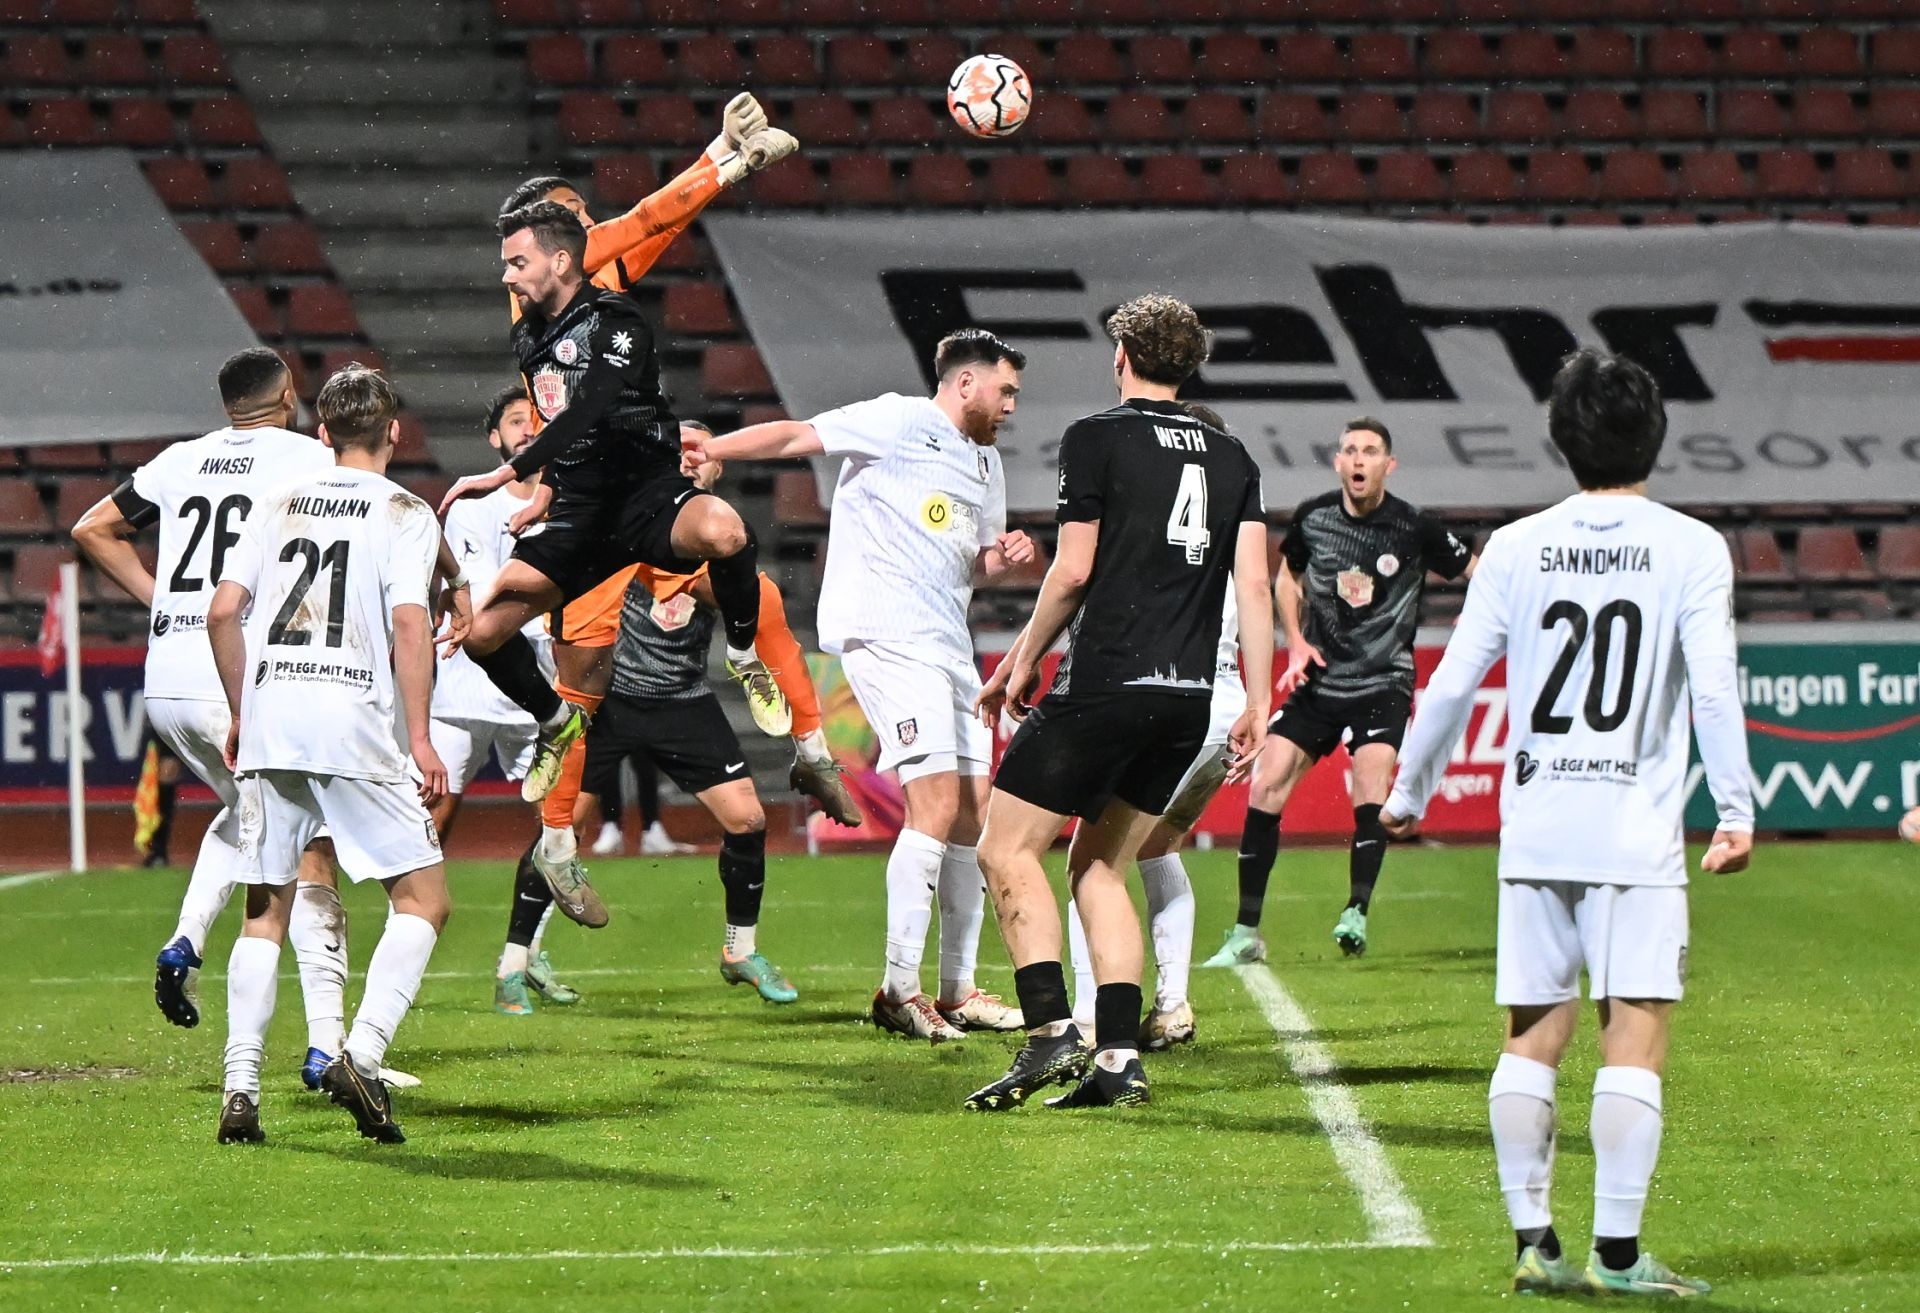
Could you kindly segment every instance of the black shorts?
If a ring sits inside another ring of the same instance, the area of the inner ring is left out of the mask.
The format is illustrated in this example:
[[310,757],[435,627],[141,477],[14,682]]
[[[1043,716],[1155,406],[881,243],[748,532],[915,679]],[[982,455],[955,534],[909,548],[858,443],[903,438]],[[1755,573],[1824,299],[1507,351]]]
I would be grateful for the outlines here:
[[595,714],[587,736],[586,778],[599,778],[599,773],[639,750],[644,750],[661,772],[687,793],[695,795],[732,780],[751,779],[745,755],[717,697],[710,692],[698,698],[668,702],[645,702],[615,694],[609,695]]
[[564,602],[573,600],[625,568],[638,562],[677,574],[694,574],[703,562],[677,557],[670,538],[679,509],[694,497],[709,495],[677,473],[666,473],[594,496],[557,492],[545,520],[521,535],[511,555],[538,570],[561,589]]
[[1270,732],[1294,743],[1315,760],[1326,756],[1341,743],[1344,732],[1351,730],[1350,750],[1375,744],[1388,744],[1398,753],[1411,715],[1411,700],[1408,694],[1392,691],[1349,699],[1333,699],[1320,694],[1312,683],[1295,690],[1270,720]]
[[993,787],[1051,812],[1095,821],[1114,798],[1147,815],[1162,816],[1205,740],[1210,722],[1210,698],[1157,690],[1127,691],[1044,698],[1014,735],[994,779]]

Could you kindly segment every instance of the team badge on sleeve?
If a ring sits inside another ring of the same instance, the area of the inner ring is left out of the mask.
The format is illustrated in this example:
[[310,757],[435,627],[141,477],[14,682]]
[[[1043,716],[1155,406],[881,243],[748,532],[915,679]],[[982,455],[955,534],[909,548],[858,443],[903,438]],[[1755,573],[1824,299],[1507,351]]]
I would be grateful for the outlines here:
[[1351,607],[1357,609],[1368,605],[1373,601],[1374,587],[1373,575],[1362,569],[1356,567],[1341,571],[1335,576],[1338,596]]
[[912,747],[917,741],[917,719],[908,719],[897,724],[896,732],[899,743],[904,747]]
[[556,359],[563,365],[571,365],[577,361],[579,354],[578,347],[575,341],[569,338],[561,340],[555,347],[554,354]]
[[1394,554],[1388,553],[1380,555],[1376,564],[1377,571],[1382,578],[1390,578],[1397,573],[1400,567],[1399,559]]

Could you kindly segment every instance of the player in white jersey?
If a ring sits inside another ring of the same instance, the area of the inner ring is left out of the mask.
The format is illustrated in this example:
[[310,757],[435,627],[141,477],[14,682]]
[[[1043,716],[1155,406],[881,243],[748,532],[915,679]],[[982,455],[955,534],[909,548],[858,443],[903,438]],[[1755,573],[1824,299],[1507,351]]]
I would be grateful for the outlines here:
[[[1641,1222],[1662,1131],[1662,1082],[1671,1010],[1683,993],[1688,941],[1687,876],[1682,827],[1688,769],[1688,705],[1719,822],[1702,869],[1731,873],[1747,866],[1752,842],[1751,777],[1737,688],[1730,558],[1717,532],[1644,496],[1667,427],[1656,383],[1627,359],[1587,349],[1570,358],[1553,383],[1548,431],[1582,490],[1556,506],[1496,531],[1486,545],[1446,653],[1423,694],[1382,820],[1391,833],[1404,835],[1423,812],[1467,723],[1475,689],[1491,666],[1505,656],[1512,754],[1502,782],[1496,1001],[1508,1010],[1508,1039],[1490,1084],[1490,1117],[1500,1182],[1517,1237],[1516,1289],[1683,1296],[1705,1293],[1707,1284],[1676,1274],[1638,1247]],[[1603,1063],[1595,1079],[1590,1123],[1595,1162],[1595,1243],[1584,1272],[1562,1255],[1549,1208],[1558,1066],[1575,1030],[1582,965],[1598,1012]]]
[[[943,338],[934,352],[935,393],[931,398],[888,394],[800,421],[771,422],[688,446],[688,469],[712,460],[845,456],[831,507],[827,563],[817,615],[821,646],[840,657],[849,685],[881,745],[878,768],[897,771],[905,795],[906,819],[887,866],[887,968],[871,1009],[876,1026],[937,1043],[960,1038],[966,1029],[1019,1030],[1020,1014],[975,986],[974,969],[986,895],[976,856],[991,763],[991,735],[971,714],[980,685],[967,619],[974,583],[1033,560],[1035,548],[1025,532],[1006,532],[1005,478],[995,445],[999,427],[1014,412],[1025,355],[985,331],[969,328]],[[941,908],[940,995],[932,999],[922,989],[920,967],[936,894]]]
[[322,1089],[353,1114],[363,1137],[402,1142],[379,1065],[395,1030],[410,1006],[450,909],[438,837],[426,808],[446,792],[446,774],[427,733],[434,661],[430,596],[442,538],[431,507],[383,476],[398,436],[397,399],[382,375],[350,365],[327,380],[317,399],[321,438],[336,451],[336,466],[272,493],[237,545],[208,612],[209,638],[233,720],[226,753],[240,784],[242,878],[249,884],[246,921],[229,961],[229,1025],[220,1142],[258,1142],[259,1065],[273,1008],[278,957],[292,908],[292,874],[299,852],[323,826],[331,831],[343,867],[354,880],[380,880],[393,906],[370,963],[362,1003],[341,1053],[323,1070]]

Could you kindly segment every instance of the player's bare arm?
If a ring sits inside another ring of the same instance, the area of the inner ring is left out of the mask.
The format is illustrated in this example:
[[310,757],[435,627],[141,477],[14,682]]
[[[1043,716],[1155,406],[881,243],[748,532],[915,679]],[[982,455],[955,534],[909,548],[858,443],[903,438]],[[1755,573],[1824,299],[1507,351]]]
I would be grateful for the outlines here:
[[1035,558],[1036,548],[1030,536],[1023,531],[1015,530],[999,535],[994,544],[982,548],[977,559],[975,573],[976,581],[990,580],[1004,574],[1014,567],[1029,563]]
[[442,534],[437,551],[436,576],[447,585],[438,595],[439,614],[444,618],[444,627],[438,640],[445,645],[441,655],[448,658],[463,644],[470,633],[473,621],[473,607],[470,586],[450,545]]
[[78,549],[117,586],[142,605],[151,607],[155,590],[155,580],[140,559],[131,541],[137,530],[127,519],[109,494],[92,506],[73,528],[71,535]]
[[1264,523],[1249,520],[1239,525],[1232,579],[1236,601],[1248,704],[1230,731],[1229,744],[1234,755],[1227,780],[1237,783],[1247,778],[1264,745],[1272,704],[1273,625],[1267,577],[1267,531]]
[[407,730],[409,750],[422,777],[418,787],[422,803],[430,808],[448,792],[448,772],[432,745],[429,726],[434,657],[431,619],[425,606],[404,603],[393,608],[393,625],[395,690],[399,698]]
[[975,704],[988,726],[994,724],[1002,705],[1017,719],[1022,719],[1033,704],[1032,694],[1039,681],[1039,665],[1077,611],[1091,577],[1098,544],[1099,521],[1073,521],[1061,525],[1055,558],[1044,580],[1032,616],[1017,646],[985,685]]
[[1284,557],[1274,581],[1274,597],[1281,620],[1288,656],[1286,668],[1280,676],[1278,692],[1283,699],[1305,682],[1312,666],[1326,667],[1326,661],[1320,650],[1305,639],[1301,621],[1301,614],[1304,594],[1299,581]]
[[231,722],[223,757],[229,769],[235,766],[240,730],[241,702],[246,656],[241,618],[251,598],[250,590],[239,584],[227,579],[218,586],[209,605],[207,617],[207,632],[215,663],[230,712]]
[[732,459],[749,461],[799,458],[821,454],[825,448],[813,424],[801,421],[781,420],[750,426],[730,434],[717,436],[689,433],[683,436],[681,471],[685,476],[697,478],[700,470],[710,463]]

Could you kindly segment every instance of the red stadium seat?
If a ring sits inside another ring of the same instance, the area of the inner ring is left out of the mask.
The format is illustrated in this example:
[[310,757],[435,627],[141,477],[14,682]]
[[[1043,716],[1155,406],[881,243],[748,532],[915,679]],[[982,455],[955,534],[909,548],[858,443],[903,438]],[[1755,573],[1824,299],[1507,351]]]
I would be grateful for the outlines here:
[[1451,186],[1456,201],[1465,204],[1493,204],[1518,200],[1521,190],[1520,181],[1508,158],[1503,154],[1491,151],[1478,151],[1454,158],[1451,171]]
[[594,160],[592,185],[597,198],[605,205],[623,210],[633,207],[660,186],[658,172],[649,156],[642,154],[601,155]]
[[1152,84],[1187,84],[1195,81],[1195,67],[1191,46],[1185,37],[1165,35],[1149,35],[1136,38],[1130,43],[1128,54],[1134,77],[1139,81]]
[[884,41],[875,36],[842,36],[831,39],[826,48],[826,65],[829,85],[840,87],[878,86],[898,82],[900,73],[897,62]]
[[114,23],[118,16],[118,0],[48,0],[45,11],[49,22],[63,26],[106,26]]
[[224,96],[196,102],[189,114],[189,135],[200,145],[218,147],[260,147],[265,144],[251,109],[245,100],[237,96]]
[[98,502],[112,494],[116,486],[115,479],[100,477],[69,477],[61,480],[57,487],[54,515],[55,527],[61,530],[69,530]]
[[1077,0],[1006,0],[1009,21],[1026,26],[1062,26],[1072,24],[1076,17]]
[[1624,140],[1640,135],[1640,126],[1638,118],[1617,92],[1598,89],[1582,89],[1569,94],[1563,113],[1564,132],[1567,138],[1581,140]]
[[1664,27],[1652,32],[1648,37],[1645,52],[1646,71],[1651,76],[1659,78],[1705,78],[1714,71],[1714,59],[1703,35],[1692,29]]
[[270,272],[315,274],[328,272],[330,267],[315,230],[303,220],[293,220],[264,224],[255,234],[254,251],[262,268]]
[[[937,25],[942,20],[942,7],[934,0],[869,0],[863,7],[867,20],[880,28],[903,27],[928,27]],[[993,7],[996,18],[998,7],[996,3]]]
[[1908,181],[1887,151],[1876,148],[1854,148],[1836,152],[1830,183],[1830,191],[1833,196],[1864,200],[1899,200],[1911,195]]
[[331,348],[321,353],[321,367],[319,371],[322,381],[350,364],[359,364],[367,368],[384,373],[390,372],[390,364],[381,352],[364,344],[357,344],[352,346]]
[[244,274],[253,271],[254,261],[237,227],[229,222],[200,220],[181,223],[181,230],[191,244],[214,272],[224,275]]
[[559,0],[494,0],[495,15],[501,25],[510,28],[557,27],[564,21]]
[[828,94],[804,97],[794,100],[788,118],[788,125],[796,137],[809,146],[855,146],[865,138],[865,130],[851,102],[842,96]]
[[1491,140],[1515,142],[1541,142],[1550,140],[1556,135],[1551,111],[1543,94],[1536,91],[1495,91],[1488,99],[1487,108],[1486,135]]
[[576,146],[596,146],[621,144],[634,139],[633,124],[622,111],[618,101],[604,93],[573,92],[566,95],[560,102],[556,121],[564,142]]
[[1411,133],[1415,140],[1434,142],[1454,142],[1477,141],[1483,134],[1479,116],[1471,101],[1464,93],[1423,89],[1414,96],[1410,112]]
[[1508,33],[1500,39],[1495,65],[1496,74],[1503,79],[1521,81],[1558,80],[1566,77],[1567,60],[1551,33],[1543,30],[1522,28]]
[[1036,43],[1028,37],[1015,33],[1001,33],[986,38],[977,45],[978,52],[998,54],[1013,61],[1028,74],[1030,81],[1037,86],[1048,81],[1051,76],[1051,61]]
[[871,206],[890,206],[897,203],[897,186],[888,161],[882,156],[871,154],[834,155],[829,162],[828,179],[829,192],[836,204],[858,207]]
[[654,145],[703,146],[710,138],[712,127],[702,117],[691,97],[672,93],[660,93],[641,97],[634,105],[633,140],[643,144]]
[[1757,161],[1758,194],[1764,198],[1778,200],[1813,200],[1825,196],[1825,181],[1812,154],[1807,150],[1795,148],[1769,151],[1760,154]]
[[1001,16],[1000,0],[940,0],[939,7],[940,21],[953,25],[986,26],[998,22]]
[[1433,24],[1441,22],[1450,15],[1445,0],[1380,0],[1381,17],[1383,21],[1401,25],[1418,24]]
[[32,468],[39,471],[92,472],[103,470],[106,466],[100,446],[97,442],[79,443],[32,447],[26,454]]
[[953,71],[967,56],[966,49],[958,39],[947,34],[935,32],[916,35],[907,40],[905,56],[905,84],[910,87],[922,87],[932,91],[945,86]]
[[1220,178],[1223,201],[1228,204],[1256,206],[1286,204],[1293,199],[1293,186],[1273,156],[1261,154],[1244,154],[1227,158],[1222,163]]
[[755,85],[776,86],[814,86],[820,83],[820,71],[812,42],[804,37],[791,35],[767,35],[755,40],[752,49],[753,81]]
[[1794,63],[1776,31],[1764,28],[1743,28],[1728,33],[1724,38],[1719,57],[1719,72],[1725,76],[1744,78],[1776,78],[1788,76],[1792,71]]
[[928,145],[940,140],[941,126],[928,102],[920,97],[906,96],[880,99],[872,103],[870,111],[869,137],[876,145]]
[[1297,179],[1301,202],[1308,204],[1363,204],[1369,199],[1367,184],[1354,157],[1346,153],[1322,152],[1301,158]]
[[[718,11],[715,15],[716,25],[722,28],[775,26],[786,19],[784,0],[718,0]],[[836,7],[820,0],[794,0],[796,21],[808,24],[831,25],[837,22],[844,23],[845,3],[838,6],[839,14],[830,11]],[[821,10],[818,17],[808,16],[809,9]]]
[[643,7],[638,0],[572,0],[572,15],[574,23],[583,28],[609,27],[614,28],[634,26],[644,21]]
[[346,291],[333,283],[293,287],[288,293],[287,312],[288,331],[296,337],[340,337],[361,335],[362,331]]
[[673,58],[673,66],[679,81],[687,85],[715,88],[734,88],[744,80],[745,65],[732,39],[723,35],[705,35],[692,37],[679,43]]
[[997,154],[990,160],[987,178],[987,197],[990,204],[1018,206],[1045,206],[1058,204],[1061,199],[1059,186],[1042,156]]
[[1731,151],[1710,150],[1686,154],[1681,157],[1678,192],[1685,199],[1697,202],[1728,202],[1749,200],[1753,191],[1753,181],[1741,167],[1737,158]]
[[30,103],[27,118],[27,133],[35,144],[46,146],[80,146],[96,144],[104,140],[104,134],[88,103],[78,98],[59,97],[39,99]]
[[1140,178],[1141,198],[1144,204],[1173,206],[1217,204],[1221,189],[1218,179],[1207,173],[1201,160],[1191,154],[1154,155],[1144,161]]
[[1160,17],[1158,0],[1081,0],[1081,21],[1089,25],[1105,27],[1122,26],[1140,26],[1157,21]]
[[1875,75],[1912,77],[1920,75],[1920,26],[1889,28],[1874,32],[1870,38],[1871,63]]
[[1877,87],[1870,93],[1867,108],[1867,128],[1874,136],[1900,138],[1920,137],[1920,89],[1896,87]]
[[1381,202],[1409,204],[1437,204],[1446,200],[1447,189],[1432,156],[1424,151],[1385,154],[1379,157],[1373,181],[1374,196]]
[[1853,528],[1841,526],[1814,526],[1800,530],[1795,558],[1795,573],[1801,580],[1810,582],[1869,583],[1875,578]]
[[1800,76],[1819,77],[1859,77],[1863,70],[1859,38],[1851,31],[1833,28],[1808,30],[1800,35],[1796,52],[1796,67]]
[[16,478],[0,478],[0,532],[16,534],[36,534],[51,531],[53,527],[36,485],[26,479]]
[[1261,140],[1272,142],[1306,142],[1327,140],[1331,134],[1326,114],[1314,97],[1300,93],[1274,92],[1262,98],[1257,115],[1257,131]]
[[1174,124],[1165,104],[1159,97],[1144,93],[1125,93],[1114,97],[1107,102],[1103,116],[1106,139],[1117,142],[1168,143],[1177,139]]
[[1716,126],[1720,137],[1779,139],[1787,134],[1787,116],[1771,91],[1746,88],[1726,88],[1719,92]]
[[1453,0],[1453,17],[1459,21],[1473,23],[1494,23],[1509,22],[1525,17],[1527,7],[1519,0]]
[[1529,155],[1525,181],[1526,193],[1529,201],[1564,204],[1590,202],[1595,196],[1595,182],[1583,157],[1573,151],[1543,151]]
[[[1790,132],[1795,138],[1810,139],[1860,136],[1864,129],[1861,116],[1848,92],[1838,87],[1809,86],[1801,88],[1793,99]],[[1919,98],[1920,93],[1907,92]],[[1886,135],[1907,135],[1895,132]]]
[[1189,99],[1184,108],[1181,119],[1185,135],[1196,143],[1242,142],[1252,140],[1254,133],[1252,120],[1244,104],[1238,97],[1225,93],[1202,92]]
[[[664,86],[675,80],[672,65],[662,43],[656,38],[626,35],[606,37],[599,46],[599,80],[604,84],[614,86]],[[756,72],[756,82],[768,82],[772,79],[760,78]]]
[[1361,32],[1352,38],[1349,54],[1350,73],[1355,79],[1365,82],[1410,82],[1418,77],[1417,65],[1411,45],[1399,32]]
[[24,86],[69,85],[77,82],[78,72],[59,37],[45,34],[19,34],[6,39],[5,47],[4,82]]
[[1788,570],[1778,542],[1770,530],[1762,528],[1747,528],[1739,531],[1731,542],[1738,581],[1750,584],[1783,584],[1793,582],[1793,576]]
[[1904,524],[1887,525],[1880,531],[1877,555],[1878,574],[1881,578],[1897,582],[1920,582],[1920,525]]
[[1137,181],[1128,173],[1121,159],[1106,155],[1072,157],[1067,163],[1063,190],[1071,205],[1123,205],[1135,203],[1138,198]]
[[156,72],[139,38],[131,35],[108,35],[88,38],[83,55],[81,77],[86,84],[104,86],[147,86],[157,81]]
[[916,157],[910,162],[906,186],[907,197],[912,204],[933,207],[971,206],[978,199],[975,182],[965,160],[953,155],[941,154],[924,154]]
[[1165,0],[1162,6],[1162,14],[1165,21],[1177,23],[1219,25],[1234,16],[1235,8],[1234,0]]
[[1715,23],[1731,22],[1739,18],[1744,0],[1671,0],[1669,17],[1684,21]]
[[242,156],[227,161],[220,179],[218,193],[222,204],[231,208],[245,210],[291,210],[296,206],[285,172],[275,160],[264,156]]
[[1054,48],[1053,77],[1059,83],[1067,85],[1091,84],[1102,85],[1117,84],[1124,79],[1123,63],[1119,52],[1110,40],[1096,32],[1074,32],[1061,39]]
[[1643,128],[1647,137],[1658,140],[1689,140],[1708,136],[1705,109],[1698,94],[1693,91],[1675,88],[1653,88],[1645,93],[1641,105]]
[[134,20],[143,25],[154,26],[168,26],[189,25],[199,21],[192,0],[133,0],[132,8]]
[[1337,113],[1336,124],[1339,135],[1349,140],[1367,142],[1399,141],[1407,138],[1407,120],[1393,96],[1384,93],[1364,92],[1347,95],[1341,99]]
[[161,63],[167,78],[176,84],[192,86],[229,86],[232,80],[218,42],[213,37],[195,33],[168,35],[162,42]]
[[40,544],[28,544],[15,549],[11,594],[16,601],[44,602],[54,589],[61,564],[72,557],[66,548]]
[[1202,47],[1198,68],[1199,78],[1204,82],[1266,85],[1275,79],[1274,59],[1266,50],[1260,39],[1249,34],[1225,33],[1207,37]]
[[164,100],[142,97],[134,97],[109,101],[108,133],[114,144],[137,148],[159,148],[173,146],[177,139],[176,126],[170,106]]
[[1494,61],[1483,39],[1478,33],[1457,29],[1442,29],[1429,34],[1425,41],[1422,58],[1428,78],[1440,81],[1488,81],[1493,77]]
[[1305,83],[1335,81],[1347,76],[1346,61],[1330,35],[1314,32],[1285,34],[1276,41],[1274,63],[1279,77],[1292,81]]
[[[679,335],[701,337],[729,337],[738,335],[738,327],[730,308],[725,286],[719,282],[674,283],[666,289],[663,307],[663,321],[667,332]],[[777,166],[755,181],[785,171]]]
[[1670,200],[1673,195],[1673,181],[1666,172],[1658,155],[1648,150],[1619,150],[1608,153],[1603,159],[1599,189],[1601,198],[1607,202],[1634,204],[1660,203]]
[[709,0],[642,0],[642,24],[656,28],[711,28],[716,18],[716,5]]
[[226,292],[256,335],[265,338],[277,338],[282,335],[283,327],[279,313],[271,304],[264,288],[247,285],[227,285]]
[[1622,79],[1635,77],[1638,71],[1638,62],[1632,37],[1619,29],[1583,28],[1575,33],[1568,66],[1569,73],[1577,79]]
[[149,183],[168,209],[209,209],[214,203],[214,190],[203,165],[195,159],[166,158],[144,161],[142,167]]
[[584,41],[574,33],[557,33],[532,37],[527,43],[526,58],[529,75],[534,82],[550,86],[578,86],[591,84],[595,79],[592,61]]
[[1046,145],[1075,145],[1091,143],[1095,137],[1094,122],[1086,104],[1077,98],[1063,92],[1037,96],[1023,134],[1027,139]]
[[781,525],[822,528],[829,523],[826,510],[821,506],[816,481],[812,471],[786,470],[775,475],[772,502],[774,520]]

